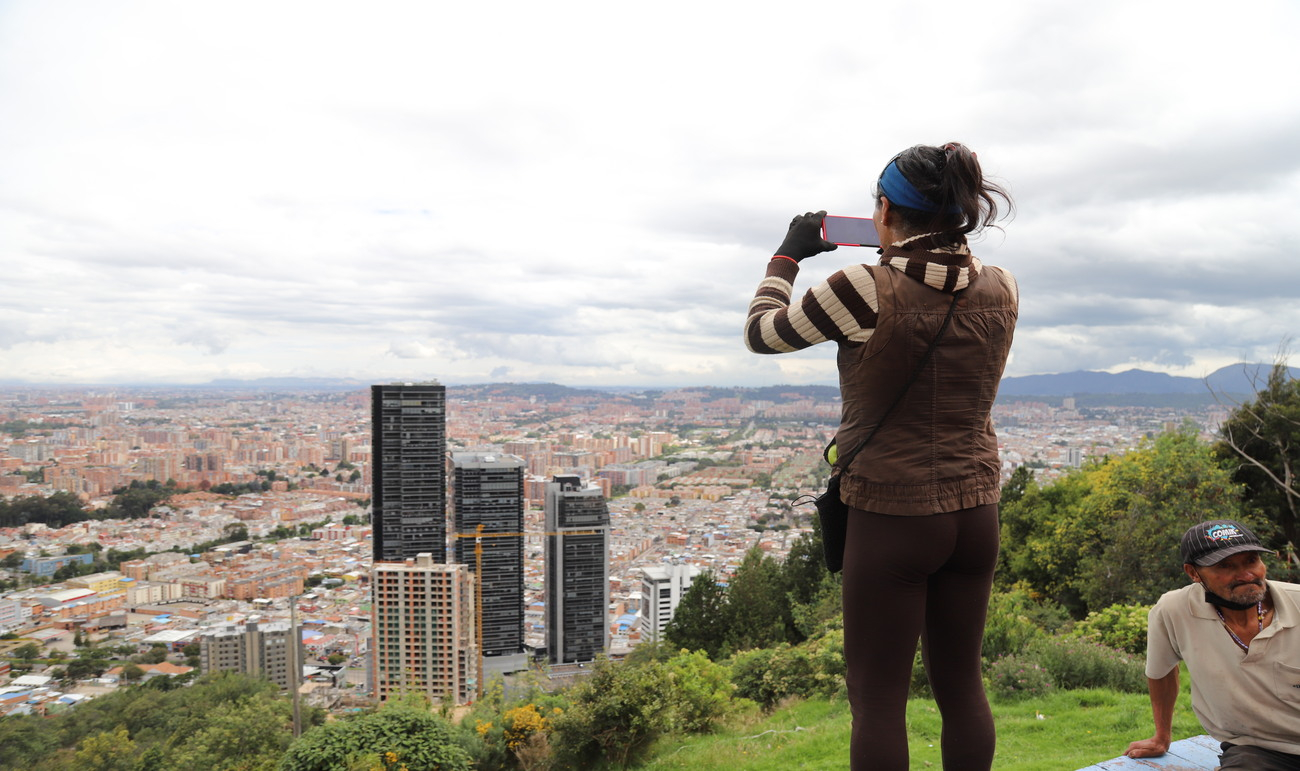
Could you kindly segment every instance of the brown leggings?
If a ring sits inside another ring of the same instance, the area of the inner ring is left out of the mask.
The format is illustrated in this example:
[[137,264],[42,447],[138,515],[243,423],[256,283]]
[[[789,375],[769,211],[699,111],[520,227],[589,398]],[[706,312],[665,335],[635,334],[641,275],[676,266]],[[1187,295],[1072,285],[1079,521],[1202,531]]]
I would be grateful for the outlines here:
[[999,547],[998,506],[994,504],[943,514],[924,516],[889,516],[850,508],[843,571],[843,600],[848,694],[852,712],[851,769],[881,771],[907,771],[908,755],[905,713],[914,654],[919,637],[926,669],[943,722],[941,745],[945,770],[987,770],[991,766],[995,743],[994,725],[981,678],[981,646],[989,595]]

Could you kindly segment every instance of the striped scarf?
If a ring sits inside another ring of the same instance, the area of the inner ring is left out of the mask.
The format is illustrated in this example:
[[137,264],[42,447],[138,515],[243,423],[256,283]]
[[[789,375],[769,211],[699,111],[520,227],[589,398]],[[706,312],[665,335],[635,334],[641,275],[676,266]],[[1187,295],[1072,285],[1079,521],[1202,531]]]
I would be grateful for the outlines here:
[[966,244],[953,247],[937,247],[931,238],[932,234],[922,234],[895,243],[884,249],[880,264],[902,271],[906,275],[931,287],[945,292],[952,293],[964,288],[981,273],[982,263],[970,251]]

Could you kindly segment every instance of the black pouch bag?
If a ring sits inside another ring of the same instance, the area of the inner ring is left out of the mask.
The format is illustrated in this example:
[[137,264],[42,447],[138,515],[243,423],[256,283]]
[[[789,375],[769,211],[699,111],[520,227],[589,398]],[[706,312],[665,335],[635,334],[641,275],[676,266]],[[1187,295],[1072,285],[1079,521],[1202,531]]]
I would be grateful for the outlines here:
[[812,501],[817,510],[821,529],[823,556],[825,564],[829,572],[836,573],[842,570],[848,519],[848,506],[840,499],[840,477],[837,473],[829,479],[826,490]]

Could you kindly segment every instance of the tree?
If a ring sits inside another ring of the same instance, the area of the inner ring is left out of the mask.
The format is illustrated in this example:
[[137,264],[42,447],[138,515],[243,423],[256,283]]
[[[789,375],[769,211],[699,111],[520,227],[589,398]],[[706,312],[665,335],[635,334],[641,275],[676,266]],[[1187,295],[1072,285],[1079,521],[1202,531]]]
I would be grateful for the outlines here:
[[41,647],[38,643],[30,642],[22,645],[14,650],[13,655],[16,657],[29,662],[39,657],[41,651]]
[[84,739],[74,757],[75,768],[99,771],[133,771],[134,765],[135,742],[131,739],[126,728],[119,726],[116,730],[90,735]]
[[1093,490],[1083,507],[1111,525],[1101,547],[1082,559],[1077,585],[1090,610],[1098,610],[1116,603],[1154,603],[1162,593],[1185,583],[1178,548],[1184,530],[1202,520],[1240,517],[1238,488],[1216,460],[1210,447],[1198,439],[1194,428],[1186,425],[1180,430],[1163,434],[1143,449],[1097,469]]
[[174,768],[209,769],[216,771],[273,770],[293,740],[291,728],[290,706],[286,701],[270,695],[224,703],[207,712],[199,729],[187,736],[176,750]]
[[764,648],[786,641],[788,629],[793,628],[793,620],[781,574],[781,566],[756,543],[746,554],[728,585],[728,617],[730,622],[728,640],[733,650]]
[[1178,551],[1181,534],[1193,524],[1208,519],[1241,518],[1237,488],[1208,445],[1201,442],[1190,425],[1148,441],[1126,455],[1109,458],[1068,474],[1046,488],[1028,482],[1021,497],[1002,508],[1002,550],[998,580],[1000,588],[1009,589],[1019,584],[1036,597],[1047,597],[1065,606],[1076,618],[1116,603],[1153,603],[1163,592],[1185,584]]
[[79,658],[69,662],[66,668],[65,678],[73,681],[101,676],[107,667],[103,659],[89,658]]
[[46,718],[35,715],[11,715],[0,720],[0,768],[11,769],[29,768],[39,759],[47,757],[59,748],[59,738],[57,732],[50,730],[49,722]]
[[138,479],[126,487],[115,490],[115,498],[105,510],[102,516],[109,519],[131,519],[147,517],[154,507],[164,502],[173,495],[183,491],[175,486],[174,482],[169,486],[164,487],[153,479],[142,485]]
[[84,509],[81,501],[73,494],[61,491],[47,497],[35,496],[20,497],[9,501],[0,500],[0,527],[20,527],[29,522],[40,523],[56,528],[88,519],[90,515]]
[[728,606],[726,589],[718,583],[714,574],[707,570],[696,577],[683,595],[675,612],[665,630],[665,642],[674,648],[688,650],[703,650],[712,660],[724,655],[727,642]]
[[1001,494],[1001,503],[1005,505],[1016,502],[1023,498],[1025,493],[1029,486],[1034,480],[1034,476],[1030,468],[1025,465],[1020,465],[1014,469],[1007,484],[1003,486]]
[[1274,525],[1277,534],[1261,533],[1271,545],[1285,552],[1294,573],[1300,566],[1296,553],[1300,540],[1300,380],[1293,377],[1284,357],[1278,357],[1263,387],[1257,390],[1253,399],[1238,406],[1220,428],[1222,440],[1217,449],[1220,455],[1235,462],[1234,480],[1244,485],[1244,501],[1247,507]]
[[168,653],[167,647],[162,644],[154,644],[149,650],[141,655],[141,663],[150,664],[159,664],[166,660]]
[[145,671],[135,663],[129,663],[123,667],[121,674],[121,680],[128,682],[136,682],[143,678]]
[[826,568],[823,556],[820,521],[814,517],[812,532],[801,535],[793,544],[781,568],[781,579],[790,609],[790,625],[786,631],[786,638],[793,643],[799,643],[811,637],[823,626],[842,612],[840,574],[832,574]]

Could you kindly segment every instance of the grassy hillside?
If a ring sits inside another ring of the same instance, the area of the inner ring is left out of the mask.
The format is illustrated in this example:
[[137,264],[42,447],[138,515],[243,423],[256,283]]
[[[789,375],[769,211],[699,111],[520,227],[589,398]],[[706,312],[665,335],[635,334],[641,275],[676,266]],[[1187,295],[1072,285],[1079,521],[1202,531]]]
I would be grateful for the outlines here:
[[[1149,737],[1152,729],[1148,697],[1094,689],[1058,692],[1043,698],[993,704],[999,744],[993,768],[1009,771],[1069,771],[1120,755],[1130,741]],[[850,728],[848,704],[840,699],[795,702],[766,716],[752,715],[713,735],[666,739],[656,746],[653,759],[638,767],[644,771],[690,770],[695,771],[785,771],[845,767]],[[912,768],[940,768],[939,734],[942,726],[933,700],[913,699],[907,705]],[[1174,732],[1176,739],[1204,733],[1192,713],[1184,676],[1184,688],[1175,717]]]

